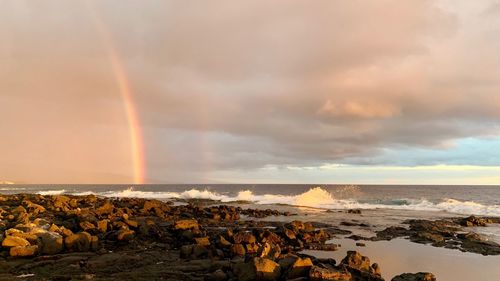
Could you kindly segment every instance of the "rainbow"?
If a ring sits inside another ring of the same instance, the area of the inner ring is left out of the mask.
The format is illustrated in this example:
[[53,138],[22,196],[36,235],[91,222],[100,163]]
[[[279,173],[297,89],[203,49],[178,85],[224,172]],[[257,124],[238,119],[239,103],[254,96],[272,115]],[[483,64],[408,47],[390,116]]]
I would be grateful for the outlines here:
[[133,166],[134,184],[145,184],[145,164],[144,147],[142,131],[140,124],[140,119],[134,103],[133,92],[126,70],[121,60],[119,53],[114,46],[112,39],[105,25],[98,15],[99,15],[93,4],[89,1],[87,6],[90,10],[93,17],[93,21],[109,57],[113,72],[124,107],[129,130],[131,153]]

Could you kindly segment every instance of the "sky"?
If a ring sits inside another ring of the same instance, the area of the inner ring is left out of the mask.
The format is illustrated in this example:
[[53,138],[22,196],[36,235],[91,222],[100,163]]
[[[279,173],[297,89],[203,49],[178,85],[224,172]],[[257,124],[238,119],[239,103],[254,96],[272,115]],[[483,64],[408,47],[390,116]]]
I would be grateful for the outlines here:
[[349,0],[156,1],[107,0],[103,1],[25,0],[0,0],[0,179],[22,183],[333,183],[414,184],[500,184],[500,0],[387,0],[371,1]]

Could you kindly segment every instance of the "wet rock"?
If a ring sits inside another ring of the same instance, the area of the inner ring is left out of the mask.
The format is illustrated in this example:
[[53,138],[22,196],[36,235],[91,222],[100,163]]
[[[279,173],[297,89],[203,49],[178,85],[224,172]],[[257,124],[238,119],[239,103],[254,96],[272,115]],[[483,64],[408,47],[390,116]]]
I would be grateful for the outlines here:
[[10,248],[9,254],[13,257],[31,257],[37,254],[38,248],[38,246],[34,245],[32,246],[17,246]]
[[307,245],[307,248],[311,250],[331,251],[337,251],[339,246],[340,245],[334,244],[326,244],[316,243],[312,243]]
[[363,271],[371,272],[372,270],[371,266],[370,265],[370,261],[368,257],[364,256],[363,256],[359,253],[355,251],[347,251],[347,256],[340,263],[349,267],[357,269]]
[[436,233],[422,232],[418,232],[410,237],[410,240],[414,242],[421,243],[440,243],[445,241],[445,238],[441,235]]
[[355,214],[361,214],[361,210],[359,209],[350,209],[346,211],[348,212],[346,213]]
[[436,277],[431,273],[428,273],[420,272],[418,273],[405,273],[397,276],[391,279],[391,281],[436,281]]
[[92,237],[89,233],[85,232],[79,232],[81,233],[74,234],[65,238],[64,241],[66,248],[71,251],[80,252],[85,252],[90,250],[91,243],[92,239]]
[[2,246],[5,247],[16,247],[20,246],[21,247],[25,247],[30,245],[30,242],[27,240],[21,237],[11,236],[7,236],[2,242]]
[[351,281],[352,276],[351,273],[343,269],[329,268],[322,268],[318,266],[314,266],[310,269],[309,276],[310,280],[313,281]]
[[468,227],[480,226],[485,227],[483,226],[487,226],[488,223],[491,223],[491,221],[487,219],[474,216],[469,216],[469,217],[459,220],[460,225]]

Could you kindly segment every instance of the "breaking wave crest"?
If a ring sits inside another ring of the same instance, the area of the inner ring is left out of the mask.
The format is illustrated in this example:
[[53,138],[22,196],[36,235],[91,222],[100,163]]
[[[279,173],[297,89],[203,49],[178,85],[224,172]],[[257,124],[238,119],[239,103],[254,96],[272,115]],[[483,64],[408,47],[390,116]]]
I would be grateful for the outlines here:
[[[452,199],[444,199],[439,202],[432,202],[426,199],[407,199],[403,198],[388,200],[367,200],[345,199],[337,199],[328,191],[320,187],[314,187],[303,193],[295,195],[273,194],[255,194],[250,190],[243,190],[232,196],[205,189],[206,190],[192,189],[179,192],[164,192],[142,191],[131,188],[118,191],[109,191],[97,193],[87,192],[74,193],[68,192],[68,194],[79,195],[87,195],[92,194],[109,197],[129,197],[155,199],[204,199],[220,201],[225,203],[230,202],[244,201],[256,204],[281,204],[326,209],[389,209],[404,210],[427,211],[444,211],[457,214],[495,216],[500,216],[500,205],[485,205],[471,201],[463,201]],[[40,192],[43,195],[53,195],[66,193],[65,189]]]

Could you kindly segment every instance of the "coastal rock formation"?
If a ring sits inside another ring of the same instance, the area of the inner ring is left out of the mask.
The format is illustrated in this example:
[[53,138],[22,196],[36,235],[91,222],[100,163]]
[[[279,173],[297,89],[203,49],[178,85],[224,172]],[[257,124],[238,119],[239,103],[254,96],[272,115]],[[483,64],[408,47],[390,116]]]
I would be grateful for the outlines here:
[[436,277],[431,273],[420,272],[418,273],[405,273],[397,276],[392,279],[391,281],[436,281]]
[[[18,195],[0,195],[0,231],[2,232],[0,254],[4,258],[0,274],[0,278],[10,280],[21,274],[34,274],[37,280],[151,280],[209,280],[217,281],[256,280],[321,280],[382,281],[380,266],[358,252],[352,251],[338,264],[332,259],[319,259],[300,252],[306,249],[335,250],[340,246],[328,242],[338,234],[351,233],[328,224],[298,221],[278,222],[251,219],[272,216],[290,216],[290,213],[273,210],[246,209],[192,200],[182,204],[134,198],[108,199],[91,195],[83,196],[16,194]],[[444,235],[442,227],[432,228],[433,223],[413,223],[415,228],[425,228],[430,235]],[[486,243],[474,234],[463,234],[456,239]],[[396,230],[380,236],[385,238],[404,231]],[[421,239],[432,239],[427,235],[422,235]]]

